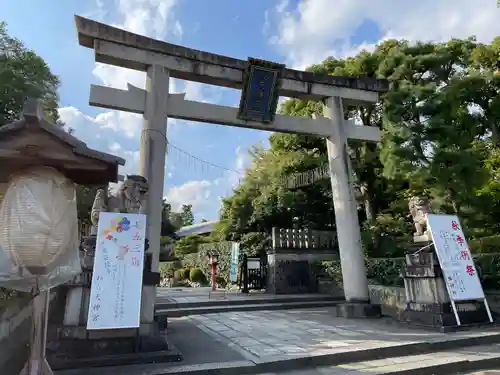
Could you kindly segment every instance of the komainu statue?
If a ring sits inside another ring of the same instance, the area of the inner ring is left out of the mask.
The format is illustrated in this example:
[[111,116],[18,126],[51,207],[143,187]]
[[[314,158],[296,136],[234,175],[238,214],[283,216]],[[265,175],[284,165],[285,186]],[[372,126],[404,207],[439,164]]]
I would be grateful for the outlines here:
[[110,195],[109,196],[106,189],[99,189],[93,203],[91,214],[91,221],[93,225],[93,228],[97,229],[97,226],[100,212],[112,212],[135,213],[140,213],[144,212],[149,185],[146,179],[139,175],[127,175],[115,193]]
[[409,199],[409,210],[413,220],[415,227],[416,231],[414,234],[415,237],[420,236],[427,235],[427,225],[426,216],[428,213],[432,213],[431,203],[429,198],[424,196],[414,196]]

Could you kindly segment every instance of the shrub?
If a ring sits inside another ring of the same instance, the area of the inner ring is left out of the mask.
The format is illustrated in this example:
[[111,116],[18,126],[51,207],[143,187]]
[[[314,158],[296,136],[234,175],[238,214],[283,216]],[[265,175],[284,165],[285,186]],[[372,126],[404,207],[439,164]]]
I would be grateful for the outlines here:
[[189,280],[191,267],[187,267],[180,270],[182,270],[182,279],[185,280]]
[[206,278],[203,272],[200,268],[195,267],[190,269],[189,278],[190,281],[196,283],[204,283],[206,282]]
[[180,262],[161,262],[159,265],[159,271],[162,279],[166,278],[170,278],[174,277],[174,273],[176,269],[180,268]]
[[469,240],[468,243],[471,249],[472,253],[477,254],[500,253],[500,235],[496,235],[494,236],[484,237],[477,239]]
[[183,280],[183,269],[178,269],[174,271],[174,281],[178,281]]

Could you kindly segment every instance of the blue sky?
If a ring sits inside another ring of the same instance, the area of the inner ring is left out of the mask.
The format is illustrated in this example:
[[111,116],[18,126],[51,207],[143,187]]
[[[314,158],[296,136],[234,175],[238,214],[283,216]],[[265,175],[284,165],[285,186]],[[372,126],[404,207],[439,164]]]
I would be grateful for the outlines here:
[[[285,63],[290,67],[301,69],[330,55],[344,57],[355,54],[364,48],[370,49],[380,40],[389,37],[431,40],[446,40],[450,38],[477,35],[478,39],[487,42],[500,33],[499,12],[495,0],[449,0],[412,2],[406,0],[120,0],[0,0],[0,20],[7,21],[10,34],[18,38],[44,58],[52,70],[61,80],[60,96],[61,118],[76,131],[75,135],[86,141],[90,147],[124,156],[128,163],[122,172],[138,173],[138,161],[140,116],[88,106],[89,87],[92,83],[124,88],[127,82],[140,86],[144,86],[144,73],[95,64],[92,50],[78,45],[73,16],[77,14],[124,28],[137,33],[198,49],[243,59],[254,57]],[[230,194],[240,175],[200,163],[174,149],[167,157],[164,194],[176,210],[181,204],[193,204],[197,220],[217,218],[221,197]],[[250,162],[247,151],[252,145],[265,142],[271,133],[220,126],[168,120],[168,141],[190,154],[218,165],[243,172]],[[188,99],[233,106],[239,103],[239,91],[174,80],[171,85],[176,92],[186,92]]]

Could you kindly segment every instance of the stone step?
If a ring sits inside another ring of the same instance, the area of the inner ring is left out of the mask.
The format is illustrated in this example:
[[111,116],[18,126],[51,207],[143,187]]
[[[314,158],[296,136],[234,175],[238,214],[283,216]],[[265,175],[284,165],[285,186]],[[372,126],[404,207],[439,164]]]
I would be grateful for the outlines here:
[[[356,371],[366,374],[416,375],[430,375],[437,374],[441,375],[454,374],[500,367],[500,344],[483,345],[466,347],[456,349],[424,354],[393,357],[368,361],[347,363],[342,365],[327,367],[322,367],[316,369],[318,375],[323,373],[334,374],[342,374],[348,371]],[[289,375],[299,375],[300,371],[293,371]]]
[[327,300],[306,301],[302,300],[293,302],[284,302],[282,301],[270,303],[261,303],[261,302],[252,304],[248,303],[235,305],[224,305],[220,304],[214,305],[207,305],[203,306],[195,305],[197,307],[156,308],[155,315],[158,316],[177,317],[215,313],[239,311],[250,311],[273,310],[281,310],[298,309],[324,307],[331,306],[335,306],[343,302],[342,300]]
[[55,375],[105,375],[111,373],[118,373],[122,375],[232,375],[271,375],[282,374],[293,375],[360,374],[423,375],[431,375],[466,374],[476,370],[500,368],[500,334],[491,334],[432,342],[422,342],[391,346],[359,349],[353,351],[316,355],[301,355],[285,357],[277,357],[270,361],[266,360],[245,360],[197,364],[177,364],[155,363],[131,366],[104,367],[57,371]]
[[[317,294],[293,296],[264,296],[260,295],[254,296],[251,295],[243,297],[235,298],[232,296],[227,296],[223,293],[217,292],[211,299],[194,301],[192,302],[178,302],[169,300],[163,301],[163,299],[168,299],[168,296],[157,298],[156,309],[186,308],[216,306],[229,306],[252,305],[279,303],[295,303],[321,301],[341,301],[344,299],[338,296]],[[203,295],[208,297],[208,294]]]

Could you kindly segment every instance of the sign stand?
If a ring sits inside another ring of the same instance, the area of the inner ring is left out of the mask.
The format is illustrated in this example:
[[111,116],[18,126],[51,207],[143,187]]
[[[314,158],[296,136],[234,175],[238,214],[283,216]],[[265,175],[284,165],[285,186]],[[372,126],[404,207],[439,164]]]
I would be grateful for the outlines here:
[[432,239],[432,243],[417,251],[420,251],[429,246],[433,245],[443,273],[446,289],[448,293],[452,309],[458,326],[462,325],[456,303],[458,302],[479,301],[483,302],[490,323],[493,323],[493,317],[479,279],[471,253],[461,227],[458,217],[454,215],[443,215],[429,214],[427,217],[427,227]]
[[137,329],[136,335],[140,326],[140,314],[144,263],[146,216],[141,214],[101,212],[99,217],[94,266],[93,270],[87,324],[87,330]]

